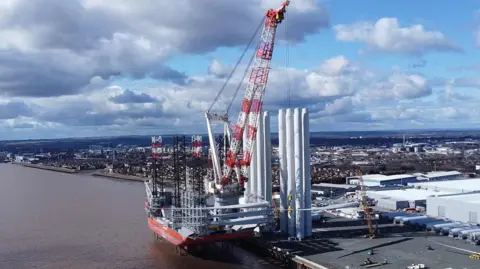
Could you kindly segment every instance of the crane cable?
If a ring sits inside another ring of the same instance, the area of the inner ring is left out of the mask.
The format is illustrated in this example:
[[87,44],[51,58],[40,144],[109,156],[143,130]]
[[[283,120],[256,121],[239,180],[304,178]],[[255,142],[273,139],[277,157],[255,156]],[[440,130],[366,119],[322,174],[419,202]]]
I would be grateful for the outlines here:
[[255,52],[251,57],[248,64],[246,69],[245,70],[241,80],[239,82],[237,86],[234,94],[233,97],[230,102],[228,106],[226,112],[227,110],[227,114],[228,113],[232,105],[236,98],[245,78],[248,73],[249,69],[250,68],[247,68],[251,66],[253,61],[255,57]]
[[[264,18],[263,17],[260,23],[255,31],[251,37],[240,57],[237,61],[233,69],[232,70],[216,96],[214,100],[210,106],[208,110],[208,112],[210,112],[215,104],[218,100],[225,89],[236,70],[240,64],[240,63],[248,50],[253,42],[264,22]],[[248,68],[250,65],[246,67],[248,71]],[[235,93],[234,98],[236,95]],[[231,107],[231,104],[233,101],[230,104]]]
[[288,39],[288,21],[285,17],[284,22],[285,20],[285,39],[286,43],[285,52],[285,69],[286,89],[286,97],[289,109],[290,107],[291,109],[291,88],[289,76],[288,71],[290,59],[290,43]]

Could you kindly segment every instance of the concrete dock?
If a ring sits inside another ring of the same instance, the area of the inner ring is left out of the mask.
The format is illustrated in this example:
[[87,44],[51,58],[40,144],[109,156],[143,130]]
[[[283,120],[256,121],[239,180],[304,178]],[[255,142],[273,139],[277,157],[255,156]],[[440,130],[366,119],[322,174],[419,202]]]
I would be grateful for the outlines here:
[[[386,269],[402,269],[413,264],[422,264],[431,269],[460,268],[480,268],[480,261],[468,257],[473,253],[480,252],[480,247],[471,245],[462,240],[455,240],[451,238],[430,233],[417,231],[405,226],[383,223],[378,225],[378,236],[375,240],[362,237],[368,232],[368,227],[360,221],[338,218],[331,218],[329,223],[321,223],[314,225],[312,237],[300,241],[296,240],[289,240],[287,236],[276,233],[265,233],[260,237],[252,239],[242,243],[245,247],[256,252],[273,257],[281,262],[286,267],[295,268],[348,269],[366,268],[364,261],[368,258],[374,263],[385,262],[387,263],[371,267]],[[373,255],[369,255],[369,250],[373,250]],[[336,223],[340,227],[333,227]],[[358,224],[348,226],[345,224]]]
[[137,181],[143,182],[149,179],[147,178],[142,177],[127,175],[114,173],[96,172],[91,175],[99,177],[105,177],[109,178],[126,180]]

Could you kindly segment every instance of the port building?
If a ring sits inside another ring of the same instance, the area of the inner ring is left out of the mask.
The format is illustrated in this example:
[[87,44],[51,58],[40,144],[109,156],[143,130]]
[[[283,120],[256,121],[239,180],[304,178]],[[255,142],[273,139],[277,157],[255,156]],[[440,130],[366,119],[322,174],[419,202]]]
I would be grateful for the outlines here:
[[[362,175],[365,186],[383,186],[402,185],[406,185],[409,183],[417,182],[417,176],[410,174],[389,175],[375,174],[371,174],[367,175]],[[356,175],[351,177],[347,177],[347,184],[359,184],[359,179]]]
[[323,195],[328,196],[334,196],[343,195],[347,193],[348,192],[353,192],[360,189],[360,186],[358,185],[336,184],[328,183],[320,183],[316,184],[312,184],[312,188],[311,191],[313,192],[317,192]]
[[471,178],[467,179],[458,180],[438,181],[423,182],[415,183],[409,183],[409,185],[413,186],[420,189],[437,191],[441,191],[455,193],[462,193],[474,191],[480,191],[480,178]]
[[453,180],[464,179],[465,177],[462,172],[454,171],[431,171],[433,172],[421,173],[417,173],[413,174],[416,175],[419,181],[436,181]]
[[433,217],[439,218],[443,218],[466,223],[479,224],[480,206],[480,192],[476,192],[446,195],[427,197],[427,215]]
[[368,197],[377,201],[377,207],[383,209],[392,210],[396,210],[408,208],[413,208],[420,207],[425,208],[427,205],[427,201],[428,197],[442,195],[450,194],[452,193],[430,190],[419,189],[411,188],[407,188],[405,189],[374,190],[367,191],[367,195]]

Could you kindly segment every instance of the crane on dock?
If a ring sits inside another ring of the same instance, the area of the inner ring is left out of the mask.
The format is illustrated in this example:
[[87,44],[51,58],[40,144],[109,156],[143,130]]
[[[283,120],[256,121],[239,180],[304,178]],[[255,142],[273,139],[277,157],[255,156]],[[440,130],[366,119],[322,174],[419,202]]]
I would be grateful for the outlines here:
[[[244,191],[244,184],[248,181],[247,173],[251,163],[259,122],[273,54],[277,27],[285,19],[285,13],[290,2],[288,0],[283,2],[279,8],[268,10],[236,65],[230,74],[205,115],[206,119],[214,173],[214,181],[210,183],[209,192],[213,193],[224,194],[229,193],[238,194]],[[247,74],[247,70],[244,74],[226,111],[221,113],[214,113],[212,109],[214,105],[218,100],[239,64],[245,54],[262,26],[261,36],[255,52],[250,60],[249,66],[252,65],[245,94],[242,103],[239,115],[235,124],[228,119],[228,112]],[[226,150],[225,159],[222,167],[211,124],[214,120],[224,124],[224,131],[228,142]],[[242,155],[240,151],[242,144],[244,145]],[[244,139],[244,132],[247,133]]]
[[361,195],[361,205],[364,212],[364,217],[367,223],[368,227],[368,234],[365,236],[371,239],[375,238],[375,233],[372,222],[372,208],[369,206],[368,199],[362,173],[361,172],[360,168],[356,168],[356,172],[361,190],[360,189]]

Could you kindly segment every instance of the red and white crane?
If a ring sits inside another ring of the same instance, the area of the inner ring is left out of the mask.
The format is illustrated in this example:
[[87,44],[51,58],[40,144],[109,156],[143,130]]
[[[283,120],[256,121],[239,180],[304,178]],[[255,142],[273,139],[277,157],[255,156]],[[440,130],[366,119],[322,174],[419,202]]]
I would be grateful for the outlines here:
[[[264,96],[274,49],[274,44],[277,26],[283,21],[286,9],[290,2],[287,0],[277,9],[270,9],[266,12],[264,20],[262,22],[263,27],[258,45],[251,61],[253,62],[246,90],[236,124],[231,123],[228,118],[228,111],[220,114],[211,112],[212,105],[206,114],[206,118],[215,179],[215,184],[212,184],[212,190],[216,192],[223,192],[227,190],[231,192],[236,192],[244,189],[244,183],[249,180],[246,176],[252,159],[252,155],[257,134],[259,119],[261,115]],[[225,125],[225,131],[229,141],[223,168],[221,167],[219,155],[211,125],[212,121],[222,121]],[[232,73],[215,99],[215,103],[231,77]],[[244,152],[240,155],[240,149],[244,142]],[[232,177],[234,169],[236,172],[236,178]],[[243,141],[244,137],[244,132],[246,132],[245,141]],[[239,63],[238,61],[234,71]]]

